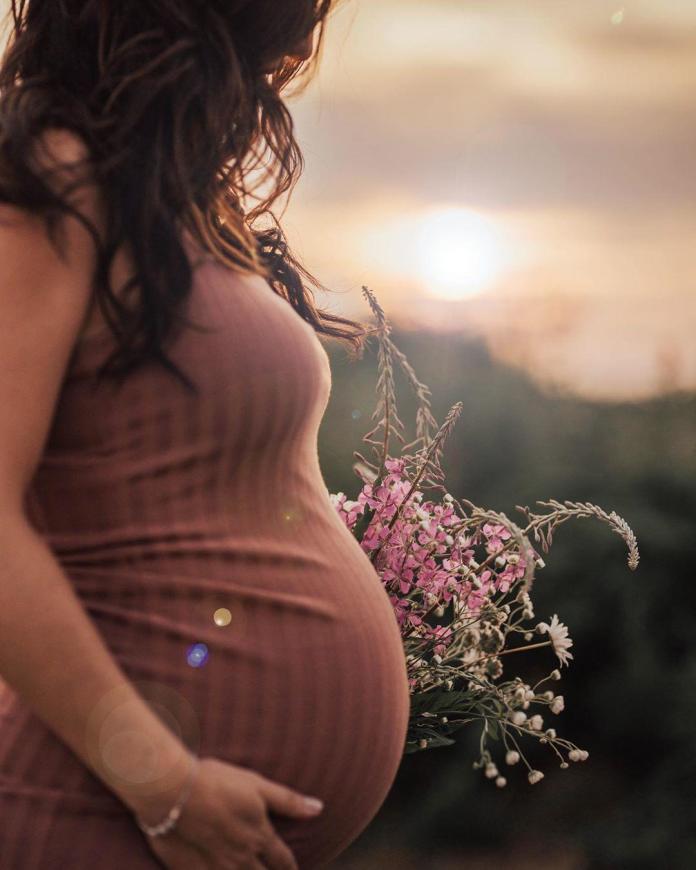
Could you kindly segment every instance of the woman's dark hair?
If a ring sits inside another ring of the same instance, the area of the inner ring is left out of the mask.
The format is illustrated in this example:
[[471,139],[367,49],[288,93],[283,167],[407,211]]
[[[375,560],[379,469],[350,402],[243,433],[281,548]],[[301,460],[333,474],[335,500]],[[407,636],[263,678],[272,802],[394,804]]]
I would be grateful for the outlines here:
[[[185,322],[180,312],[192,284],[192,271],[179,234],[184,229],[219,262],[237,271],[262,275],[317,332],[347,340],[359,354],[369,327],[317,308],[304,279],[327,291],[293,256],[271,205],[294,186],[305,164],[293,134],[293,120],[279,94],[291,80],[299,78],[302,92],[318,62],[327,18],[336,0],[29,0],[11,0],[12,32],[0,66],[0,201],[41,214],[53,244],[59,215],[70,213],[87,227],[98,250],[93,287],[101,312],[117,340],[117,348],[99,371],[119,378],[153,355],[195,391],[195,386],[163,352],[163,344],[175,325]],[[77,133],[88,149],[90,174],[104,192],[108,210],[105,238],[68,200],[72,187],[58,191],[47,179],[33,147],[38,136],[51,127]],[[111,290],[109,274],[113,257],[124,240],[130,243],[136,272],[122,289],[139,293],[137,307],[126,307]],[[306,63],[291,54],[292,49],[318,26],[319,34],[312,57]],[[254,193],[270,179],[274,187],[264,199]],[[271,75],[262,70],[276,59],[281,59]],[[261,229],[255,225],[263,215],[272,224]],[[260,175],[256,183],[247,188],[251,171]],[[258,204],[245,208],[248,198]]]

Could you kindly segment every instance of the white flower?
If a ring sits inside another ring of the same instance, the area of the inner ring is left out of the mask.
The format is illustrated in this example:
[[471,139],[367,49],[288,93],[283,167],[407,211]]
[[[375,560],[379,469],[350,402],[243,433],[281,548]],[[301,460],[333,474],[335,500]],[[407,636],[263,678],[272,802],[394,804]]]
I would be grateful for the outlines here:
[[501,788],[506,786],[507,782],[506,778],[502,776],[498,776],[495,781],[495,783],[497,787]]
[[564,695],[557,695],[554,699],[549,706],[551,713],[557,714],[561,712],[564,708]]
[[558,669],[554,669],[551,673],[551,678],[557,681],[561,679],[561,675],[559,670]]
[[570,760],[576,762],[581,761],[585,761],[589,757],[589,753],[585,750],[577,749],[572,749],[568,755]]
[[548,633],[554,649],[555,653],[559,659],[561,665],[566,664],[568,659],[573,659],[573,655],[566,651],[573,645],[573,641],[568,637],[568,630],[566,626],[558,620],[558,616],[554,614],[550,624],[543,622],[539,623],[535,628],[541,633]]
[[526,714],[518,710],[519,711],[514,711],[510,717],[511,722],[516,725],[520,726],[524,724],[527,718]]
[[528,779],[531,784],[534,784],[540,781],[544,776],[543,772],[536,770],[531,770],[528,774]]
[[513,765],[519,762],[520,756],[518,752],[513,750],[511,750],[506,753],[505,760],[508,765]]
[[541,730],[543,727],[543,719],[541,715],[535,713],[529,720],[529,726],[534,730]]
[[521,603],[526,605],[531,604],[531,599],[529,595],[525,589],[520,589],[516,597],[516,602]]

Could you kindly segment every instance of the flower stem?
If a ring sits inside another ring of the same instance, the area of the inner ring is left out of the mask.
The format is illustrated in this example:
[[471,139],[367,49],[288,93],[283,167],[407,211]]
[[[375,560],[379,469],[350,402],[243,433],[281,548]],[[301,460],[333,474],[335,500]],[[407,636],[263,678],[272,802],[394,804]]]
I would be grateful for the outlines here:
[[540,642],[542,643],[533,644],[522,647],[515,648],[502,651],[493,655],[497,656],[501,656],[507,654],[539,648],[549,645],[552,645],[552,641]]

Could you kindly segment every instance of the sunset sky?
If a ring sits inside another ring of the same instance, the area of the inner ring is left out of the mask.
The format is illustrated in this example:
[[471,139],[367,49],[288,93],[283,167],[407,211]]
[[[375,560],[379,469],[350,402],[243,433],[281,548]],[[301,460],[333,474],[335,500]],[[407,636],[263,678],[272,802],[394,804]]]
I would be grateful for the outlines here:
[[395,325],[481,334],[498,357],[524,367],[539,378],[596,398],[641,398],[674,388],[696,389],[696,0],[344,0],[329,22],[322,66],[304,95],[288,99],[306,166],[282,220],[292,248],[319,279],[338,293],[316,294],[319,304],[346,315],[370,318],[359,287],[368,284]]
[[359,286],[369,285],[395,324],[483,334],[496,355],[580,393],[598,398],[641,398],[673,387],[696,388],[696,8],[693,0],[469,0],[348,0],[332,17],[320,73],[303,96],[288,99],[307,166],[282,221],[292,245],[319,279],[340,293],[317,294],[318,302],[344,314],[369,317]]

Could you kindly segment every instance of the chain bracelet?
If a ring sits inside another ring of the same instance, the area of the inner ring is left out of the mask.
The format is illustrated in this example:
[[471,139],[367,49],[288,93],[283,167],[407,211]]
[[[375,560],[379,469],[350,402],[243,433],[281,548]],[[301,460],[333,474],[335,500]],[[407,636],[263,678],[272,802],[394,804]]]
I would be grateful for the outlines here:
[[149,825],[143,822],[136,816],[136,822],[139,828],[146,834],[151,837],[161,836],[167,833],[174,828],[181,814],[183,806],[189,795],[197,767],[198,759],[196,755],[191,753],[191,765],[187,781],[178,799],[163,821],[155,825]]

